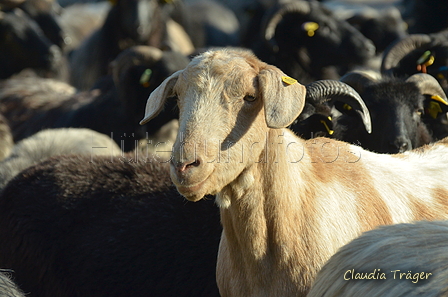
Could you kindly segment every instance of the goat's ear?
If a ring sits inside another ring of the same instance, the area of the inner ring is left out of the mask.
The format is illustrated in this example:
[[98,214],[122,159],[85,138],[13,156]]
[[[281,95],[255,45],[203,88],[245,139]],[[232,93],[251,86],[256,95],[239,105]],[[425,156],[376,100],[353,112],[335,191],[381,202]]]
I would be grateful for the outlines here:
[[150,95],[147,101],[146,105],[144,118],[140,121],[140,125],[144,125],[159,114],[163,109],[166,98],[172,95],[173,87],[177,81],[178,77],[183,70],[179,70],[164,80]]
[[287,76],[277,68],[273,66],[269,66],[259,72],[259,86],[263,100],[265,111],[265,117],[267,126],[275,129],[287,127],[300,115],[305,103],[306,87],[295,80]]

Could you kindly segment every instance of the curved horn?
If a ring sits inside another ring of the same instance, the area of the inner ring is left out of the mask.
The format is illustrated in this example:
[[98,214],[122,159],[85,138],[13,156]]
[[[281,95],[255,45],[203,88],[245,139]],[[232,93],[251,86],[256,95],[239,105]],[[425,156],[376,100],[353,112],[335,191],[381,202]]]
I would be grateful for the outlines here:
[[278,6],[276,6],[268,11],[264,16],[262,22],[262,29],[263,38],[272,50],[278,51],[278,46],[274,38],[275,32],[276,27],[281,21],[285,15],[292,13],[304,14],[309,14],[311,10],[310,3],[305,1],[295,1],[290,3],[289,3]]
[[335,80],[320,80],[311,83],[306,86],[306,102],[309,102],[314,105],[330,101],[331,102],[337,100],[348,104],[360,115],[365,126],[367,132],[371,134],[371,120],[369,111],[361,97],[355,89],[343,82]]
[[420,90],[422,94],[434,96],[434,95],[438,96],[444,100],[446,103],[448,99],[443,89],[440,85],[436,78],[435,78],[431,75],[424,73],[418,73],[409,77],[406,81],[407,82],[414,82]]
[[361,71],[353,71],[346,74],[339,79],[340,81],[345,83],[349,85],[355,89],[358,93],[363,93],[364,91],[365,86],[378,80],[379,78],[376,74],[372,75],[369,73]]
[[381,73],[383,74],[389,71],[393,68],[396,67],[401,59],[414,50],[430,43],[432,38],[426,34],[412,34],[391,44],[385,51],[383,55],[381,66]]

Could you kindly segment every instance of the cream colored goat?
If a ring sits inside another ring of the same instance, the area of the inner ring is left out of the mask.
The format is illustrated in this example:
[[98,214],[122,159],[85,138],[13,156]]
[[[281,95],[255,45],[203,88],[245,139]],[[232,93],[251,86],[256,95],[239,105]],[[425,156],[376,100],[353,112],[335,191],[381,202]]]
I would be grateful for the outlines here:
[[319,269],[337,249],[363,232],[379,225],[426,219],[448,219],[448,140],[401,155],[384,155],[372,153],[353,145],[325,138],[319,138],[305,141],[286,128],[300,113],[304,105],[306,88],[288,77],[277,68],[262,62],[250,53],[242,50],[223,49],[204,53],[194,58],[186,68],[175,73],[164,81],[150,96],[147,103],[144,124],[162,109],[166,98],[176,96],[180,110],[179,131],[173,150],[171,165],[171,177],[179,192],[191,201],[198,201],[207,194],[214,194],[221,209],[221,218],[224,229],[219,250],[217,269],[217,281],[222,296],[304,296],[308,291]]

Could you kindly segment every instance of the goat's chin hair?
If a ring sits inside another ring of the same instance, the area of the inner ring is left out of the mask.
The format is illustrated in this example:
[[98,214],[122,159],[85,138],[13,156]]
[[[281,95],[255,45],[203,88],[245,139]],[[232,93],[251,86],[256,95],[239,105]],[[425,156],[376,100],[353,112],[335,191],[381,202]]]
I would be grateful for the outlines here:
[[231,204],[231,200],[229,195],[226,194],[224,190],[222,191],[216,195],[215,203],[219,206],[219,208],[223,209],[227,209],[229,208]]

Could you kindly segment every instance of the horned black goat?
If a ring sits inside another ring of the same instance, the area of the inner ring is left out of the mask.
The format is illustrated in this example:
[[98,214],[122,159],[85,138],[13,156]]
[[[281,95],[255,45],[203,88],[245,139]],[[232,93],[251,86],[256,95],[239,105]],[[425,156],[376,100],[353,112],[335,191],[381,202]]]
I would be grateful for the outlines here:
[[5,81],[0,91],[0,110],[9,121],[13,136],[16,142],[35,133],[43,128],[80,127],[88,128],[109,135],[126,151],[132,150],[135,146],[135,142],[154,133],[166,123],[177,117],[174,109],[175,103],[169,106],[147,127],[140,126],[138,122],[143,115],[146,101],[150,93],[167,77],[174,72],[185,67],[189,62],[188,58],[179,53],[170,51],[162,51],[154,47],[142,46],[135,46],[124,51],[112,62],[112,74],[99,80],[93,90],[73,94],[72,87],[66,84],[60,83],[60,88],[65,92],[54,90],[55,82],[33,77],[12,79]]
[[333,133],[332,137],[338,139],[357,144],[369,150],[381,153],[398,153],[416,148],[433,141],[431,132],[422,120],[424,114],[425,94],[443,101],[448,100],[438,81],[428,74],[416,74],[406,79],[391,77],[375,77],[364,72],[351,72],[339,79],[352,87],[359,93],[369,110],[372,124],[372,130],[370,134],[362,127],[359,117],[351,106],[341,103],[335,105],[332,111]]
[[0,237],[2,241],[0,248],[0,266],[14,270],[16,283],[31,296],[85,297],[164,296],[219,296],[215,276],[217,252],[221,234],[219,211],[213,199],[192,203],[182,198],[170,180],[168,163],[131,160],[126,156],[111,159],[107,157],[86,157],[73,155],[52,158],[22,172],[9,182],[0,197]]
[[166,14],[162,14],[161,4],[156,0],[140,0],[136,1],[118,0],[110,9],[102,26],[91,34],[82,44],[69,55],[71,76],[70,81],[77,89],[86,90],[90,89],[97,79],[107,74],[109,64],[121,51],[132,46],[139,45],[147,45],[162,48],[166,47],[166,23],[167,19]]
[[[431,34],[412,34],[393,43],[384,53],[381,66],[381,71],[384,75],[404,77],[408,77],[416,73],[427,73],[436,78],[446,93],[448,90],[448,36],[447,31]],[[424,105],[425,113],[422,119],[432,131],[434,140],[442,139],[448,135],[448,102],[438,100],[428,97]]]
[[44,34],[42,30],[36,22],[27,14],[19,8],[14,8],[6,11],[0,11],[0,79],[5,79],[25,69],[30,68],[35,70],[40,76],[47,77],[51,77],[64,80],[67,74],[67,69],[66,62],[59,47],[51,42]]
[[[372,42],[346,21],[337,19],[331,11],[318,2],[314,1],[293,1],[291,2],[277,4],[266,11],[261,20],[261,24],[256,28],[260,33],[260,38],[245,45],[250,48],[262,60],[278,67],[286,73],[304,83],[308,83],[320,79],[339,79],[340,75],[344,74],[353,67],[366,64],[375,54],[375,47]],[[248,32],[246,34],[257,34]]]

